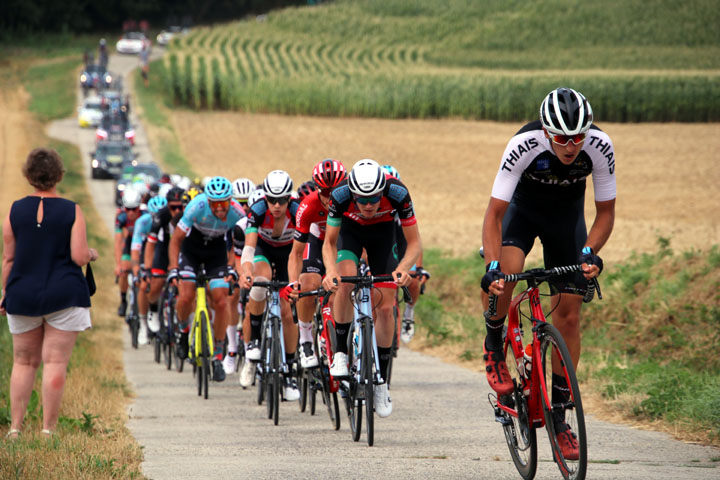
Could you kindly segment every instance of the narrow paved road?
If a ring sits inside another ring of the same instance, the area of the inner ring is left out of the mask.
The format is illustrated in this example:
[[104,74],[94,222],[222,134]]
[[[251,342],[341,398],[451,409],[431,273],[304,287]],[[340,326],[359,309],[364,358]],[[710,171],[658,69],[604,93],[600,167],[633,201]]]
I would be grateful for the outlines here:
[[[473,478],[514,479],[519,478],[511,461],[500,426],[494,420],[487,398],[489,387],[481,375],[418,353],[402,350],[396,362],[392,392],[394,411],[390,418],[376,420],[375,447],[367,447],[364,434],[359,443],[351,441],[347,417],[343,416],[341,431],[332,431],[325,409],[319,408],[316,417],[300,412],[296,403],[282,403],[280,410],[280,426],[275,426],[266,418],[265,407],[256,405],[255,389],[241,390],[236,373],[220,384],[210,384],[210,400],[199,399],[191,372],[176,373],[152,362],[150,348],[131,349],[126,336],[125,349],[126,374],[137,395],[129,410],[129,427],[144,450],[143,472],[153,479],[237,478],[270,479],[285,478]],[[598,421],[588,417],[589,455],[588,479],[720,479],[720,450],[682,443],[660,433],[643,431]],[[112,231],[114,214],[113,181],[89,180],[89,155],[94,143],[93,130],[81,131],[73,118],[56,122],[47,129],[50,136],[79,144],[88,172],[89,184],[98,209]],[[545,432],[539,431],[540,461],[536,478],[561,478],[552,461]],[[111,70],[127,75],[139,63],[135,57],[111,56]],[[138,140],[136,148],[142,161],[151,161],[143,126],[134,118]]]

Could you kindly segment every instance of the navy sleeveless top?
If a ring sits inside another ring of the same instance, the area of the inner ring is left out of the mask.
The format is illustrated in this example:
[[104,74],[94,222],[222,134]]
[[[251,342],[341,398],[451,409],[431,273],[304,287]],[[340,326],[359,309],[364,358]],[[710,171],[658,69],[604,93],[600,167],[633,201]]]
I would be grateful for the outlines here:
[[10,213],[10,221],[15,239],[15,257],[6,288],[6,306],[8,314],[31,316],[40,316],[71,307],[90,307],[89,291],[81,267],[74,263],[71,257],[71,230],[75,220],[75,202],[60,198],[43,198],[43,218],[41,223],[37,223],[37,213],[41,198],[36,196],[28,196],[13,203]]

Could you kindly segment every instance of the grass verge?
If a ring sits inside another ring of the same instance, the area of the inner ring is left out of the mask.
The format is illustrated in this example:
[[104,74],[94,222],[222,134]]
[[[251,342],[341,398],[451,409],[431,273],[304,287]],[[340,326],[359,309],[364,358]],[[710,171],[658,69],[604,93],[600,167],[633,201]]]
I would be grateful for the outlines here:
[[[0,440],[0,478],[141,478],[140,464],[142,457],[141,450],[125,426],[127,418],[126,405],[132,394],[124,375],[122,359],[122,323],[112,312],[115,298],[114,290],[101,287],[113,284],[113,258],[105,254],[92,266],[100,289],[92,299],[92,329],[79,335],[68,369],[68,376],[56,435],[49,439],[40,437],[42,414],[39,374],[31,400],[20,440],[13,442]],[[109,234],[94,208],[84,178],[79,149],[73,145],[48,139],[42,133],[42,121],[67,115],[75,106],[75,86],[71,72],[81,62],[64,58],[46,63],[34,58],[17,71],[0,73],[5,78],[25,86],[33,96],[28,108],[36,114],[26,126],[31,146],[45,145],[58,151],[63,158],[67,172],[58,189],[62,195],[79,203],[87,219],[89,243],[103,253],[110,250]],[[0,429],[3,434],[10,422],[9,407],[9,377],[12,364],[12,339],[4,320],[0,325]],[[9,165],[7,182],[22,182],[18,160],[16,165]]]
[[[604,300],[592,302],[584,308],[582,321],[583,351],[578,371],[585,395],[593,400],[593,413],[600,413],[618,420],[630,421],[668,432],[681,439],[720,446],[720,358],[715,354],[720,337],[720,247],[676,253],[671,251],[668,239],[660,239],[660,247],[655,254],[634,255],[625,262],[608,267],[601,278]],[[468,292],[478,292],[485,265],[479,257],[462,259],[448,258],[435,249],[424,254],[424,265],[434,274],[428,290],[416,308],[418,334],[411,347],[434,354],[477,370],[482,370],[482,343],[485,333],[479,297],[468,296]]]

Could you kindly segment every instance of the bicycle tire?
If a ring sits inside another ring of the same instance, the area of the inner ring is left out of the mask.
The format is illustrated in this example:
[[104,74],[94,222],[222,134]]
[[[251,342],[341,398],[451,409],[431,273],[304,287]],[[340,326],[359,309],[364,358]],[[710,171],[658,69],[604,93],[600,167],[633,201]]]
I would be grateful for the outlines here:
[[274,425],[278,425],[279,421],[279,406],[281,399],[281,383],[283,379],[281,367],[282,365],[282,360],[281,358],[282,350],[280,342],[284,341],[280,337],[280,319],[274,316],[273,321],[273,367],[272,380],[274,385],[273,392],[274,397],[273,402],[272,416]]
[[137,286],[133,285],[131,289],[129,289],[132,297],[130,305],[131,311],[131,325],[132,345],[134,349],[138,349],[139,323],[139,314],[137,300]]
[[364,390],[365,404],[366,428],[366,434],[368,446],[373,446],[374,442],[374,377],[373,372],[374,362],[372,334],[373,330],[372,319],[366,319],[364,324],[363,341],[363,350],[361,355],[362,361],[362,377]]
[[[166,355],[166,366],[168,370],[172,369],[175,339],[174,305],[174,303],[168,299],[167,302],[167,311],[164,308],[160,309],[162,315],[168,317],[161,320],[161,324],[166,330],[165,349]],[[166,323],[168,327],[165,327]]]
[[[305,372],[305,370],[299,367],[298,370],[298,375],[300,392],[300,396],[298,400],[299,404],[299,409],[301,413],[305,412],[307,405],[308,401],[309,387],[309,382],[308,377],[311,373],[309,371]],[[311,415],[314,415],[314,405],[312,405],[311,411]],[[311,405],[314,401],[314,397],[311,401]]]
[[[349,356],[350,356],[351,374],[349,385],[349,391],[348,395],[350,403],[350,407],[348,410],[352,437],[355,442],[359,441],[361,435],[362,425],[362,411],[363,399],[359,398],[361,387],[356,378],[355,366],[357,362],[355,360],[355,350],[354,346],[351,346]],[[349,338],[353,338],[354,333],[351,328],[349,334]],[[357,372],[359,375],[361,372]]]
[[[555,326],[549,324],[544,324],[539,328],[538,335],[540,346],[542,369],[538,372],[545,383],[549,398],[543,398],[543,407],[546,424],[546,429],[555,461],[561,473],[566,480],[582,480],[586,477],[587,463],[587,444],[584,414],[580,392],[571,356],[562,336]],[[569,399],[567,403],[560,405],[552,405],[552,360],[553,356],[561,361],[565,378],[570,391]],[[557,439],[557,432],[553,418],[554,414],[563,416],[564,422],[569,426],[578,446],[578,458],[568,458],[563,454]]]
[[201,358],[202,368],[200,377],[202,380],[204,391],[204,398],[207,399],[209,394],[208,387],[209,387],[210,367],[210,360],[211,354],[209,350],[209,345],[208,345],[210,336],[207,328],[208,322],[206,312],[202,311],[200,313],[201,343]]
[[310,399],[310,415],[314,416],[316,414],[317,398],[317,384],[313,385],[314,384],[310,384],[310,393],[309,391]]
[[134,349],[138,349],[139,322],[137,318],[131,313],[129,324],[130,328],[131,340],[131,344]]
[[161,364],[161,349],[162,347],[159,335],[155,334],[153,337],[154,357],[155,362],[159,364],[160,362]]
[[537,440],[536,429],[528,421],[529,414],[527,400],[522,391],[522,378],[517,367],[518,363],[513,349],[509,347],[510,343],[506,342],[506,363],[515,387],[513,394],[501,397],[498,401],[516,410],[518,416],[510,415],[503,411],[502,416],[505,422],[501,422],[505,438],[514,464],[519,473],[524,480],[532,480],[536,473],[538,457],[537,452]]

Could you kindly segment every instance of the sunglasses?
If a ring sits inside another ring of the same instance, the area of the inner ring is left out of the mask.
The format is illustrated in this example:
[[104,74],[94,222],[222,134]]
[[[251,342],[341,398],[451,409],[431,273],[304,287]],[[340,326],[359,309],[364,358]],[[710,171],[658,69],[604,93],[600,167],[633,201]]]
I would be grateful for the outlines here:
[[221,208],[226,209],[224,208],[229,208],[230,204],[230,200],[226,200],[214,201],[210,200],[209,203],[211,209]]
[[174,211],[182,210],[183,209],[183,205],[168,205],[169,210]]
[[130,208],[126,207],[125,210],[128,211],[133,211],[131,212],[138,211],[139,209],[139,207],[134,207]]
[[236,202],[240,204],[242,206],[248,205],[248,201],[246,200],[236,200]]
[[361,205],[366,205],[378,203],[382,198],[382,196],[376,195],[377,196],[365,197],[354,197],[355,202]]
[[284,205],[288,203],[290,199],[290,197],[289,196],[281,197],[273,197],[265,196],[266,200],[271,204],[275,204]]
[[586,133],[582,133],[574,135],[554,135],[550,134],[550,137],[553,143],[555,143],[561,146],[566,146],[572,141],[574,145],[578,145],[584,141],[586,137]]

